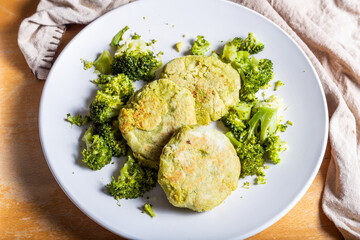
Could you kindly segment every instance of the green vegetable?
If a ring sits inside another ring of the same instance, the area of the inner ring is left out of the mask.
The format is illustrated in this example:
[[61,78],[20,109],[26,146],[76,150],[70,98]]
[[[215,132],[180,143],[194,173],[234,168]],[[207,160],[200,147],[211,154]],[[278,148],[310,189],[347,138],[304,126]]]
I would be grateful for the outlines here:
[[191,49],[191,54],[194,55],[204,55],[210,48],[210,44],[204,37],[199,35],[198,37],[197,35],[197,39],[194,43]]
[[82,59],[79,60],[83,63],[83,68],[84,70],[88,70],[88,69],[92,68],[93,64],[93,62],[91,61],[86,60]]
[[261,167],[257,169],[256,175],[259,176],[265,176],[265,172],[264,168]]
[[132,39],[139,39],[142,37],[136,33],[134,33],[134,36],[133,34]]
[[82,152],[83,157],[82,161],[88,165],[92,170],[99,170],[106,165],[110,163],[111,159],[111,151],[104,139],[95,133],[95,131],[92,125],[91,125],[85,133],[82,139],[85,143],[86,147]]
[[279,88],[280,87],[284,85],[285,84],[280,81],[276,81],[278,82],[275,82],[274,91],[277,91]]
[[106,143],[109,147],[113,156],[118,157],[125,155],[128,149],[125,139],[123,138],[119,129],[118,122],[118,121],[114,119],[112,123],[104,123],[96,126],[96,133],[103,138]]
[[242,59],[238,62],[234,62],[232,65],[239,71],[242,81],[240,93],[240,99],[243,101],[252,101],[256,99],[255,95],[259,90],[261,88],[268,84],[273,78],[273,63],[268,59],[262,59],[258,60],[254,57],[244,60]]
[[243,185],[243,188],[248,189],[250,188],[251,184],[251,183],[247,181],[247,183],[246,181]]
[[104,74],[108,74],[112,71],[111,70],[112,57],[108,50],[104,50],[102,54],[94,61],[93,65],[97,71],[98,70],[100,73]]
[[256,138],[252,137],[243,141],[238,141],[232,133],[233,132],[227,132],[226,135],[234,146],[236,150],[238,156],[240,160],[241,165],[241,169],[240,178],[244,178],[245,176],[257,174],[258,168],[263,166],[265,161],[264,156],[264,150],[262,146],[258,143],[256,142]]
[[253,34],[254,33],[248,33],[248,37],[243,41],[241,45],[240,50],[247,51],[251,54],[256,54],[260,52],[264,49],[264,44],[256,39]]
[[141,79],[147,81],[153,80],[155,76],[154,71],[162,65],[161,61],[157,59],[157,58],[152,51],[148,49],[146,43],[141,39],[135,38],[137,39],[129,39],[122,45],[118,48],[115,54],[111,68],[113,74],[118,74],[122,73],[132,80],[137,80]]
[[242,178],[248,175],[262,175],[263,168],[265,161],[265,155],[272,161],[275,163],[280,161],[279,154],[286,149],[284,147],[285,142],[281,141],[278,135],[276,135],[278,131],[277,116],[278,109],[282,106],[279,98],[271,97],[267,100],[262,102],[250,103],[241,102],[230,109],[228,114],[221,119],[230,131],[226,135],[234,146],[241,163],[241,172],[240,177]]
[[268,85],[269,81],[273,80],[273,63],[268,59],[261,59],[259,60],[254,57],[249,57],[250,55],[263,49],[264,45],[255,39],[252,33],[249,33],[249,36],[244,41],[240,38],[235,38],[231,41],[227,43],[224,47],[222,55],[222,60],[227,63],[231,63],[232,66],[240,73],[241,81],[240,100],[245,101],[252,101],[256,100],[255,94],[262,88]]
[[223,51],[222,58],[225,62],[232,62],[238,59],[245,57],[246,59],[248,58],[249,54],[248,52],[244,52],[240,50],[243,40],[240,38],[234,38],[233,40],[225,44]]
[[157,180],[157,173],[154,169],[142,167],[139,162],[135,161],[131,151],[129,151],[126,162],[120,172],[120,176],[118,177],[117,181],[112,177],[113,180],[107,185],[111,195],[118,199],[124,198],[127,199],[131,199],[141,197],[146,192],[150,190],[155,187]]
[[119,96],[111,95],[104,93],[103,92],[99,90],[95,98],[92,102],[89,107],[90,118],[94,123],[99,124],[100,124],[111,121],[113,118],[118,116],[121,108],[124,104],[124,103],[120,98]]
[[259,185],[262,184],[266,184],[266,179],[262,176],[258,176],[255,180],[255,184]]
[[129,28],[130,27],[126,26],[122,29],[114,36],[110,45],[114,47],[120,46],[119,45],[120,41],[123,40],[123,35]]
[[178,42],[175,46],[177,52],[180,52],[183,46],[183,43],[182,42]]
[[155,217],[156,216],[153,210],[153,205],[146,203],[145,205],[144,203],[143,212],[144,213],[145,213],[152,217]]
[[228,114],[223,117],[222,120],[225,126],[234,134],[236,138],[240,138],[240,135],[244,130],[247,126],[246,124],[250,117],[252,106],[253,105],[249,104],[243,102],[239,102],[238,104],[230,108]]
[[[258,110],[250,120],[249,123],[248,138],[252,137],[254,134],[258,138],[261,143],[270,135],[274,133],[275,133],[277,125],[277,110],[276,108],[264,107],[260,107]],[[257,130],[260,125],[260,131]]]
[[269,137],[268,137],[264,143],[265,147],[265,151],[268,158],[270,160],[275,164],[278,164],[280,161],[280,154],[287,149],[288,146],[286,142],[281,140],[279,136],[278,135],[274,135]]
[[93,81],[100,89],[92,102],[89,107],[90,119],[96,124],[102,124],[108,122],[110,122],[113,118],[117,117],[122,106],[127,102],[129,98],[133,93],[134,89],[132,81],[123,74],[115,75],[100,75],[99,78]]
[[71,123],[71,127],[74,124],[78,126],[82,126],[87,124],[88,123],[90,119],[89,120],[89,116],[82,117],[82,116],[78,114],[74,116],[71,116],[70,112],[69,114],[68,112],[66,120]]
[[120,98],[122,102],[126,103],[127,101],[134,92],[135,88],[134,89],[133,82],[125,75],[123,74],[119,74],[115,76],[113,75],[101,75],[96,79],[92,82],[95,84],[99,87],[104,94],[112,95],[116,96]]
[[281,132],[285,132],[288,126],[287,124],[278,124],[277,129],[277,131]]

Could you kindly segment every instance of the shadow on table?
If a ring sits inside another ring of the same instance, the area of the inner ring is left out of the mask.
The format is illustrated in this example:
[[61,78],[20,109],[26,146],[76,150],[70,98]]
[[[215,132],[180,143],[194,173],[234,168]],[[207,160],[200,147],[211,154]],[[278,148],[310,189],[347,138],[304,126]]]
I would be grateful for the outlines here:
[[[2,31],[7,40],[0,40],[5,47],[16,49],[16,51],[4,51],[2,57],[9,60],[9,66],[13,67],[20,76],[14,76],[14,79],[19,79],[16,94],[12,94],[10,99],[6,100],[9,106],[11,123],[10,126],[11,136],[16,138],[10,140],[8,151],[12,154],[11,158],[17,175],[17,182],[22,188],[16,189],[26,200],[25,206],[31,206],[30,209],[31,216],[26,216],[31,218],[25,228],[20,229],[28,237],[39,235],[39,231],[48,235],[53,239],[75,238],[76,239],[122,239],[95,223],[78,209],[68,198],[57,184],[48,167],[41,148],[38,127],[38,118],[40,98],[44,82],[36,79],[32,74],[28,67],[20,49],[16,48],[17,42],[17,33],[22,19],[26,18],[36,11],[36,5],[34,1],[28,0],[21,10],[15,21],[8,24]],[[81,30],[83,26],[72,26],[67,30],[72,32],[71,37]],[[70,40],[70,36],[62,40],[61,49]],[[28,111],[25,116],[20,114],[19,108],[24,108]],[[36,231],[32,231],[33,228],[40,229]],[[19,201],[25,201],[22,199],[16,199]]]

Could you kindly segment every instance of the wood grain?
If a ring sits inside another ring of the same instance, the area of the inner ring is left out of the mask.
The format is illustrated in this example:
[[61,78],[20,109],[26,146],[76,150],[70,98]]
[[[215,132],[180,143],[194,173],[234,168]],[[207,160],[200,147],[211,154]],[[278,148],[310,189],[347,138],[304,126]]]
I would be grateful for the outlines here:
[[[35,12],[38,1],[26,0],[1,0],[0,5],[0,97],[0,151],[1,155],[0,168],[0,239],[123,239],[108,231],[95,223],[84,214],[70,201],[57,184],[48,167],[42,152],[38,131],[38,109],[44,82],[34,78],[27,65],[17,45],[17,33],[21,20]],[[249,239],[342,239],[341,235],[332,222],[328,220],[321,209],[321,198],[330,157],[330,147],[328,146],[321,168],[310,188],[298,204],[284,217],[272,226]],[[79,25],[69,26],[63,38],[59,51],[84,27]]]

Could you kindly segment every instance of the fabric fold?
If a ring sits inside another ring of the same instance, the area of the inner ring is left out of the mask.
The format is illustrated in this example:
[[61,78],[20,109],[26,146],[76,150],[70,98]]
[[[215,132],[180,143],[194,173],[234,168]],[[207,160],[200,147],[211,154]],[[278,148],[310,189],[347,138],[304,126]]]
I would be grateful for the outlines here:
[[37,12],[28,18],[24,19],[20,26],[18,36],[18,44],[31,70],[35,77],[42,80],[46,79],[51,67],[62,37],[66,29],[66,24],[86,24],[107,12],[122,5],[130,2],[130,0],[118,0],[114,1],[110,0],[41,0],[37,8]]

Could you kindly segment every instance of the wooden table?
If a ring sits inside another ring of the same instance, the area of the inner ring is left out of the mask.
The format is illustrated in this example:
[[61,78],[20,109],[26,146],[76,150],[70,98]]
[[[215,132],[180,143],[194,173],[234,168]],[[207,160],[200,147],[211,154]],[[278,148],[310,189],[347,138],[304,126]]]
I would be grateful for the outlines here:
[[[47,165],[41,148],[38,130],[38,114],[39,104],[44,82],[34,78],[29,69],[17,45],[17,33],[21,21],[35,12],[38,1],[26,0],[1,0],[0,5],[0,111],[0,151],[1,155],[0,164],[0,239],[122,239],[98,225],[81,212],[67,197],[56,183]],[[321,198],[330,157],[330,147],[328,146],[322,165],[312,185],[300,202],[285,216],[272,226],[249,239],[342,239],[341,235],[334,225],[324,214],[321,208]],[[59,52],[84,26],[69,26],[63,38]]]

